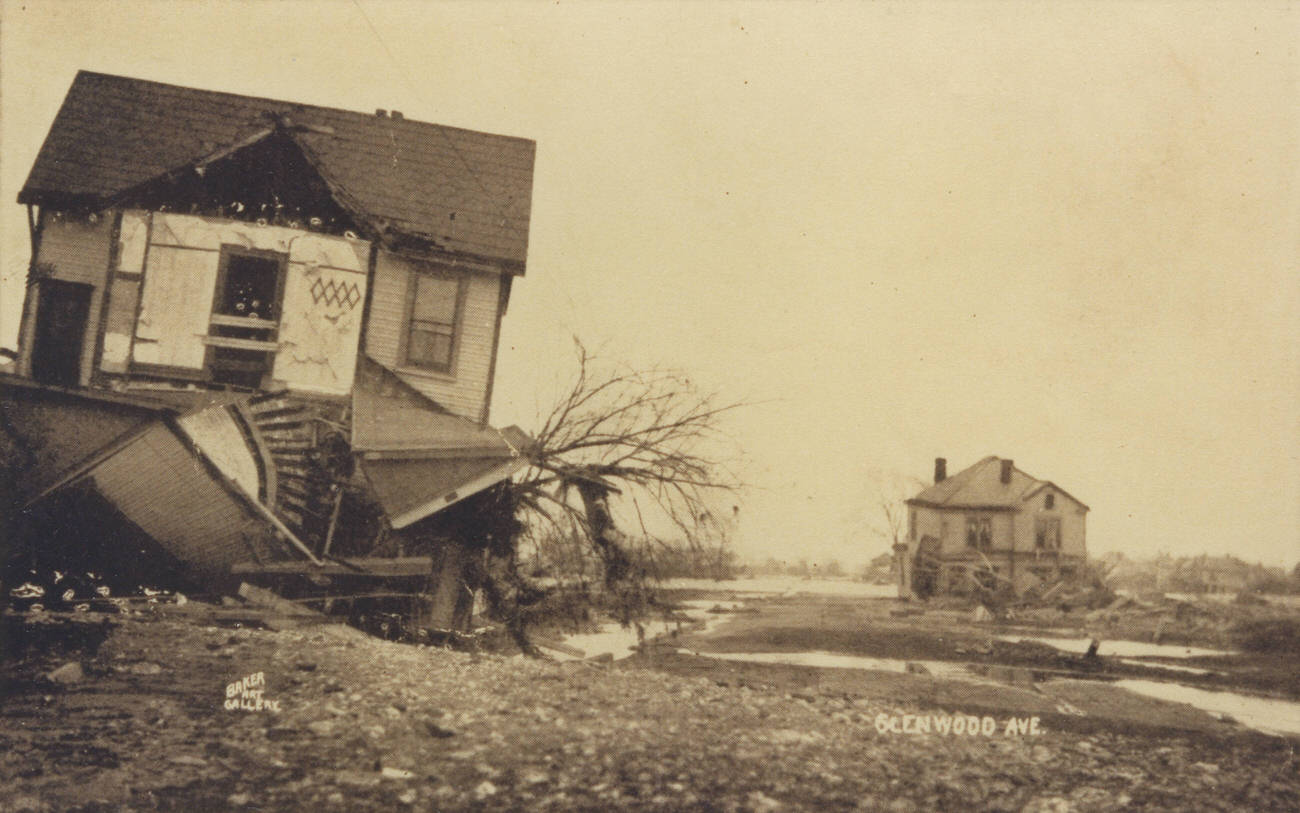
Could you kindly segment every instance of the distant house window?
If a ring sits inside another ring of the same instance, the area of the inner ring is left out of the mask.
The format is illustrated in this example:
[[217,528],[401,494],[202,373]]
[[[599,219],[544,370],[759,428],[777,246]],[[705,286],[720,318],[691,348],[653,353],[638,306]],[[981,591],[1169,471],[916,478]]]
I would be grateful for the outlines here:
[[987,517],[968,517],[966,528],[966,540],[967,546],[981,550],[989,550],[992,546],[992,540],[991,519]]
[[1054,509],[1054,494],[1050,492],[1046,494],[1045,501],[1045,505],[1046,509]]
[[464,284],[460,278],[421,272],[412,274],[408,326],[405,351],[405,365],[446,373],[452,373]]
[[1049,550],[1056,550],[1060,548],[1060,521],[1058,517],[1038,517],[1036,523],[1035,544],[1038,549]]

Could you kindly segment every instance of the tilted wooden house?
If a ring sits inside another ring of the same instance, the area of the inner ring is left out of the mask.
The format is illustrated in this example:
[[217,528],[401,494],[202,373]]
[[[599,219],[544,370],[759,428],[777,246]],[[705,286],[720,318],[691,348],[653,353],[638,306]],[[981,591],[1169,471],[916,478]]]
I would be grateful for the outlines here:
[[397,111],[366,114],[83,72],[76,76],[18,198],[28,208],[32,254],[15,375],[2,381],[0,441],[22,465],[14,480],[19,506],[29,513],[71,489],[110,507],[120,519],[191,569],[215,577],[237,564],[321,559],[345,541],[353,555],[374,554],[369,545],[407,546],[403,536],[429,538],[431,517],[490,490],[522,465],[518,435],[488,426],[497,347],[513,279],[525,273],[535,146],[532,141],[407,120]]
[[1016,468],[1012,460],[991,456],[948,478],[944,458],[936,458],[934,483],[906,502],[908,513],[907,539],[897,552],[902,560],[900,594],[906,597],[973,590],[977,578],[988,588],[1000,584],[1017,587],[1071,575],[1086,561],[1086,515],[1089,508],[1054,483],[1033,477]]

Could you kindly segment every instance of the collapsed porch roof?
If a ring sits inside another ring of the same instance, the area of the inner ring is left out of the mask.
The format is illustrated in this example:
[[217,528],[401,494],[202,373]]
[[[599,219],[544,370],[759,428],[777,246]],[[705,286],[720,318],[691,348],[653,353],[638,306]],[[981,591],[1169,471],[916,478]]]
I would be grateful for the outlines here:
[[401,380],[397,375],[369,357],[362,356],[354,381],[352,419],[352,449],[361,460],[361,467],[394,528],[401,529],[510,477],[527,463],[519,450],[527,436],[515,426],[503,432],[455,415]]

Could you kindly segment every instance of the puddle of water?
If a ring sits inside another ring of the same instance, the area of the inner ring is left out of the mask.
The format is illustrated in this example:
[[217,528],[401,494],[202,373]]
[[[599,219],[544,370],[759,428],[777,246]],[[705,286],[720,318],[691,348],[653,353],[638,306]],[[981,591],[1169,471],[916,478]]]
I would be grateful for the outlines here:
[[699,652],[686,649],[678,649],[679,654],[687,654],[723,660],[794,665],[824,668],[848,668],[901,673],[906,673],[908,664],[921,664],[932,676],[985,683],[990,681],[967,670],[964,664],[952,662],[919,660],[915,661],[847,655],[821,651],[798,652],[730,653]]
[[[1167,645],[1117,640],[1102,640],[1097,654],[1124,657],[1153,657],[1186,658],[1208,656],[1223,656],[1235,654],[1227,651],[1176,645]],[[1064,651],[1080,654],[1086,653],[1091,644],[1091,638],[1062,638],[1019,636],[997,636],[999,640],[1014,642],[1036,642],[1045,644]]]
[[1148,668],[1202,675],[1221,674],[1212,670],[1157,662],[1146,660],[1121,658],[1120,662],[1126,664],[1140,666]]
[[801,593],[872,598],[898,598],[898,587],[894,584],[880,585],[848,580],[822,579],[802,579],[795,577],[761,577],[759,578],[722,581],[682,578],[668,580],[663,586],[670,589],[688,589],[738,593],[795,595]]
[[[615,659],[630,657],[639,642],[635,626],[624,628],[616,623],[608,623],[600,626],[597,632],[571,635],[562,638],[565,644],[582,650],[588,658],[610,653]],[[686,614],[690,621],[703,623],[703,628],[694,628],[691,632],[706,633],[733,617],[727,613],[705,613]],[[646,640],[669,636],[679,628],[677,622],[660,620],[642,624]],[[705,605],[704,611],[724,602],[703,601],[694,603]],[[556,652],[550,654],[562,660],[574,659],[570,656]],[[739,605],[738,601],[730,603]]]
[[[1136,693],[1167,701],[1185,703],[1218,717],[1229,717],[1241,724],[1268,734],[1300,735],[1300,702],[1254,697],[1230,692],[1205,690],[1173,683],[1146,680],[1120,679],[1109,683]],[[906,674],[909,661],[846,655],[820,651],[784,653],[712,653],[678,649],[679,653],[732,661],[785,664],[826,668],[852,668]],[[996,683],[967,670],[963,664],[937,661],[910,661],[922,665],[935,677],[978,683]],[[1179,670],[1199,673],[1206,671],[1183,667],[1166,667]]]
[[1157,681],[1122,679],[1112,684],[1135,693],[1168,701],[1185,703],[1216,716],[1229,716],[1241,724],[1265,733],[1280,735],[1300,735],[1300,702],[1247,696],[1231,692],[1213,691]]
[[736,601],[720,601],[704,599],[681,601],[680,604],[691,609],[708,612],[716,608],[726,611],[734,611],[742,609],[745,606],[746,602],[742,600]]
[[1121,658],[1121,663],[1149,668],[1202,675],[1213,674],[1212,670],[1147,661],[1135,659]]

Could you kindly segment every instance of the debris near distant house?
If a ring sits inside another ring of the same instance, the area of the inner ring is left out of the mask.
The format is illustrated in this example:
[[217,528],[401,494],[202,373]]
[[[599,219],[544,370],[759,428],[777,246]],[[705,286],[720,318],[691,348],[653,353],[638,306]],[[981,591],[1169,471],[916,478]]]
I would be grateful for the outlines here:
[[907,537],[893,546],[898,561],[899,597],[927,598],[934,595],[966,595],[988,600],[993,596],[1023,595],[1041,584],[1073,579],[1087,562],[1085,524],[1088,507],[1051,481],[1037,479],[1016,468],[1012,460],[989,456],[949,478],[945,458],[935,459],[934,483],[907,501]]

